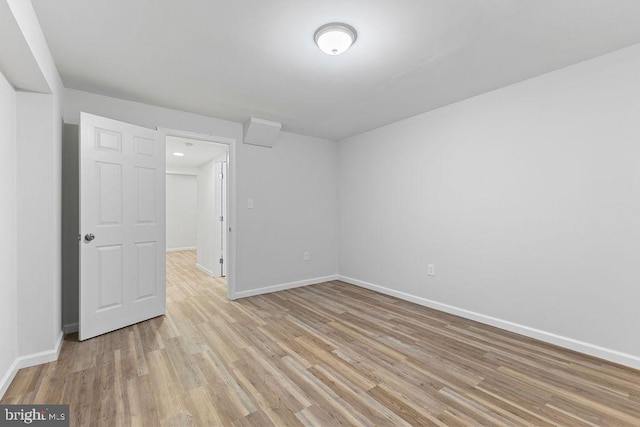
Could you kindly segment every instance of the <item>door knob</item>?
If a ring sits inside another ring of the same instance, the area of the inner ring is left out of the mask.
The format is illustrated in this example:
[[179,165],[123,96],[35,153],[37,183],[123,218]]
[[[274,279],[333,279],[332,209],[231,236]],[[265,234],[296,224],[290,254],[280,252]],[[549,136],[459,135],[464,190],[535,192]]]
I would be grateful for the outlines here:
[[95,236],[93,234],[89,233],[84,236],[84,240],[87,242],[89,242],[95,239]]

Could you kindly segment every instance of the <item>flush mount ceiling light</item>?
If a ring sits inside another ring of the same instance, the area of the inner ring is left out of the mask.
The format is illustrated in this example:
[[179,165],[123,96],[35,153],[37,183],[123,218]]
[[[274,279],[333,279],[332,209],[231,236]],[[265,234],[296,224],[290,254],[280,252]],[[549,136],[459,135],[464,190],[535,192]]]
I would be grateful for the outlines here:
[[315,32],[314,39],[319,48],[325,53],[329,55],[339,55],[345,52],[356,40],[357,34],[354,28],[349,25],[342,23],[330,23],[322,26]]
[[184,155],[184,153],[180,152],[174,152],[173,155],[179,157],[185,156]]

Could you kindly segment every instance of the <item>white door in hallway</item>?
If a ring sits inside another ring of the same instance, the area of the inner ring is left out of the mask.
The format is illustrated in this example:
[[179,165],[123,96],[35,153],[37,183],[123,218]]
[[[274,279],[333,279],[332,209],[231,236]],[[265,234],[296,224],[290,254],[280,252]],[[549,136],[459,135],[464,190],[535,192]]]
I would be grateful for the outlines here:
[[165,141],[157,131],[81,112],[80,129],[80,302],[79,339],[84,340],[164,314],[166,310],[165,210]]
[[226,254],[227,240],[225,231],[227,227],[226,223],[227,217],[227,187],[226,183],[227,167],[226,155],[224,160],[215,163],[217,177],[216,175],[216,209],[219,214],[219,234],[216,234],[215,238],[218,249],[220,253],[219,259],[220,261],[220,277],[226,277],[227,265],[227,256]]

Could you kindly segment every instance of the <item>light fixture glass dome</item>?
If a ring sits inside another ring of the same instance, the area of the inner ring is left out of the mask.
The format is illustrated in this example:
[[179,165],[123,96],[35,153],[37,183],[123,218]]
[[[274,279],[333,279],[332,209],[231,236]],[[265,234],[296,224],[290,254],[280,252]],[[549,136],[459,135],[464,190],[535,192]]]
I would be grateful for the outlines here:
[[331,55],[339,55],[345,52],[355,41],[357,37],[357,34],[354,28],[344,23],[329,23],[321,27],[315,32],[314,39],[319,48],[325,53]]

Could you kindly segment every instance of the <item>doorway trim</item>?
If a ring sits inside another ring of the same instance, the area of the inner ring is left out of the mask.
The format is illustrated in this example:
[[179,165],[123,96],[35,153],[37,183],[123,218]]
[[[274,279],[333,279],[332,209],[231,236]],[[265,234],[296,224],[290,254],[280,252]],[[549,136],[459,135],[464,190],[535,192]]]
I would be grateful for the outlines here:
[[158,127],[157,130],[161,133],[161,137],[172,136],[193,139],[208,142],[227,145],[229,146],[227,162],[227,210],[228,220],[226,230],[228,264],[227,265],[227,298],[230,300],[236,300],[236,267],[237,263],[236,214],[236,139],[173,129],[168,128]]

